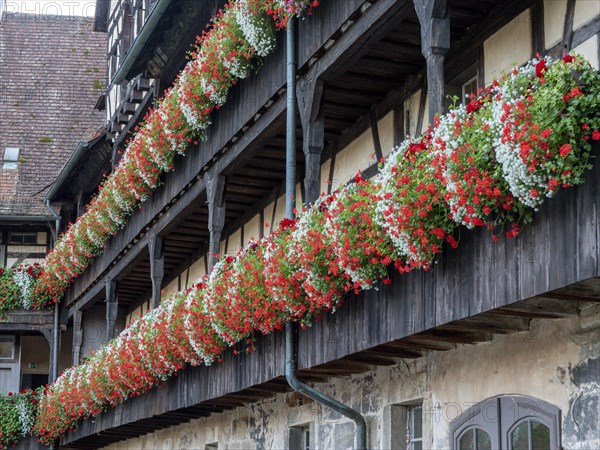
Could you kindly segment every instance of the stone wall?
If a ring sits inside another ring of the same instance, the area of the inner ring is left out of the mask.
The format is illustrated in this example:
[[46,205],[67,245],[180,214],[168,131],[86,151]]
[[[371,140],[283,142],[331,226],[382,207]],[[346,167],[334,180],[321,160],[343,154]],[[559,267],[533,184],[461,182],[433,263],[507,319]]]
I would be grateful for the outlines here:
[[[562,447],[572,449],[600,448],[599,400],[600,392],[600,305],[584,308],[578,318],[532,320],[530,332],[495,337],[491,342],[475,345],[462,345],[451,351],[431,353],[419,359],[403,360],[393,367],[380,367],[371,372],[317,385],[319,389],[361,411],[367,420],[369,449],[404,448],[405,422],[398,423],[398,410],[407,405],[423,404],[423,449],[449,449],[450,422],[474,404],[490,397],[513,394],[535,397],[561,409]],[[284,394],[272,399],[194,421],[110,446],[110,450],[133,449],[205,449],[207,445],[218,444],[218,449],[288,449],[290,427],[309,426],[312,442],[310,449],[352,449],[354,442],[354,424],[338,414],[311,401],[302,400],[297,394]]]

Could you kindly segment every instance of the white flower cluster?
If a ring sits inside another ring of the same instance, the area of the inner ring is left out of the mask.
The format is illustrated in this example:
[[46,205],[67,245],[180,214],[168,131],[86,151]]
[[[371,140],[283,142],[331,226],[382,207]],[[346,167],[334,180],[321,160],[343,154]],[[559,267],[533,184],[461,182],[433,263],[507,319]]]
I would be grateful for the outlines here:
[[184,319],[184,327],[187,339],[198,358],[191,361],[192,366],[201,364],[210,365],[214,362],[214,356],[205,352],[204,342],[196,340],[199,335],[197,328],[191,321],[194,309],[199,307],[202,311],[203,314],[207,314],[206,305],[203,304],[199,305],[196,304],[196,299],[206,298],[198,293],[199,289],[197,285],[195,285],[184,300],[185,304],[184,309],[189,312]]
[[[397,200],[394,196],[390,197],[384,195],[380,195],[381,201],[376,205],[374,220],[380,227],[384,229],[394,245],[399,254],[403,257],[408,258],[411,253],[410,247],[412,242],[409,236],[404,232],[399,232],[397,220],[401,215],[397,209],[398,205]],[[393,150],[380,171],[380,181],[382,189],[382,194],[386,192],[395,192],[395,182],[396,176],[394,172],[396,166],[401,165],[405,154],[409,147],[414,141],[410,136],[404,142]]]
[[73,233],[76,240],[81,231],[85,231],[86,234],[90,241],[92,241],[96,247],[100,247],[104,244],[104,240],[100,234],[99,234],[95,228],[91,227],[84,227],[78,226],[80,227],[74,227]]
[[35,407],[32,403],[30,398],[24,395],[17,395],[16,398],[16,408],[18,412],[18,418],[19,422],[20,434],[22,437],[26,437],[28,435],[32,433],[33,427],[35,423]]
[[[257,14],[250,11],[246,1],[242,0],[235,3],[233,11],[235,18],[250,46],[255,50],[256,54],[262,57],[266,56],[272,52],[275,48],[276,42],[274,26],[272,20],[263,12]],[[239,78],[246,78],[241,76]]]
[[[187,148],[187,142],[183,139],[178,138],[176,132],[169,127],[169,118],[166,111],[162,108],[158,108],[158,113],[163,123],[163,131],[165,134],[171,151],[183,155]],[[150,152],[151,155],[156,164],[164,171],[166,171],[170,169],[164,158],[160,158],[160,154]]]
[[205,130],[212,123],[207,119],[202,120],[195,109],[191,105],[192,100],[188,98],[188,92],[190,80],[189,75],[191,73],[199,72],[199,66],[200,64],[198,60],[194,60],[189,62],[185,69],[181,73],[175,87],[178,105],[187,123],[195,134],[198,134]]
[[240,79],[244,79],[250,76],[252,70],[252,66],[246,58],[240,55],[236,55],[238,56],[228,57],[223,60],[223,63],[227,70],[235,77]]
[[[231,288],[226,291],[224,295],[220,297],[216,292],[218,283],[222,283],[224,278],[223,274],[226,262],[226,258],[221,258],[215,265],[207,280],[206,287],[206,293],[204,297],[206,299],[205,308],[205,312],[211,319],[211,325],[214,331],[224,340],[229,343],[232,340],[240,340],[243,336],[237,336],[221,325],[220,320],[215,314],[212,308],[215,302],[222,302],[229,305],[233,308],[236,308],[234,290],[236,285],[235,281],[231,283]],[[239,260],[240,253],[233,257]]]
[[466,205],[460,205],[457,201],[457,182],[453,181],[452,176],[453,173],[459,173],[455,164],[452,159],[452,155],[456,152],[458,148],[464,145],[464,141],[458,136],[454,135],[455,125],[456,121],[464,121],[467,116],[465,104],[461,104],[452,112],[441,117],[439,125],[434,130],[432,138],[435,153],[445,156],[446,164],[443,170],[443,174],[447,182],[446,188],[450,194],[448,200],[453,220],[457,223],[470,228],[474,227],[473,223],[465,221],[464,218],[467,214]]
[[[124,198],[119,194],[120,190],[116,186],[114,178],[110,178],[108,186],[112,190],[112,194],[115,202],[118,207],[119,207],[121,211],[128,213],[133,210],[134,203]],[[123,215],[123,221],[125,221],[125,217]]]
[[20,293],[20,302],[24,309],[31,309],[32,303],[33,293],[32,288],[34,280],[32,276],[28,274],[25,270],[16,270],[13,275],[13,280],[19,289]]
[[[503,138],[503,128],[507,126],[513,127],[515,132],[518,125],[511,116],[507,117],[504,108],[505,104],[513,107],[525,98],[523,93],[527,91],[529,83],[536,77],[536,66],[540,61],[534,58],[524,66],[509,74],[508,78],[497,88],[492,91],[494,98],[500,97],[502,101],[493,101],[492,106],[492,116],[487,124],[488,124],[496,137],[493,144],[497,161],[502,165],[503,175],[508,184],[512,194],[522,203],[536,210],[544,200],[544,195],[532,195],[533,190],[546,191],[548,181],[541,171],[530,171],[528,166],[521,157],[520,148]],[[552,64],[551,60],[547,57],[546,64]],[[548,196],[552,195],[552,191],[548,191]]]

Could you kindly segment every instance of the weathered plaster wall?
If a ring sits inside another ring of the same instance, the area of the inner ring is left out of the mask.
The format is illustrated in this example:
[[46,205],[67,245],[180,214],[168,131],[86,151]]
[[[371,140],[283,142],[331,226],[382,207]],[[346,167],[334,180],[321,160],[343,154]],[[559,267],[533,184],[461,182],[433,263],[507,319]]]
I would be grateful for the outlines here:
[[531,58],[532,48],[532,33],[531,29],[532,23],[530,11],[526,10],[485,41],[484,46],[485,74],[485,79],[486,83],[490,83],[493,79],[499,77],[502,73],[517,65],[521,65]]
[[574,51],[584,56],[590,63],[594,67],[598,70],[600,68],[599,53],[598,49],[599,43],[599,36],[593,36],[578,46],[574,48]]
[[565,20],[567,1],[565,0],[544,0],[544,25],[545,41],[546,47],[550,48],[562,40],[563,30]]
[[[445,449],[449,447],[449,426],[451,421],[475,403],[496,395],[519,394],[535,397],[561,408],[563,448],[576,449],[600,448],[599,406],[600,384],[600,305],[582,311],[581,317],[556,320],[533,320],[530,332],[497,337],[491,342],[475,345],[465,345],[444,353],[431,353],[417,360],[401,360],[397,365],[356,376],[343,378],[318,386],[323,391],[360,410],[368,422],[369,448],[388,449],[404,435],[403,425],[389,423],[390,409],[394,405],[423,403],[424,449]],[[315,449],[353,449],[353,425],[340,415],[311,402],[299,405],[295,394],[286,394],[273,399],[202,419],[110,446],[110,450],[133,449],[204,449],[206,444],[218,443],[218,449],[285,449],[289,427],[310,424]]]

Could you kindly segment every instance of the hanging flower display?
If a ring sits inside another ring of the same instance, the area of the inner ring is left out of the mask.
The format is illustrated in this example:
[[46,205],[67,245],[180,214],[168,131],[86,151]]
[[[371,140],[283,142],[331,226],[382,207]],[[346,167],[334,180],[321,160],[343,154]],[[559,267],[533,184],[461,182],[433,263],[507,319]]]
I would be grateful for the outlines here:
[[[67,370],[42,396],[35,430],[46,444],[74,426],[78,420],[95,415],[168,379],[187,365],[212,364],[230,346],[236,354],[242,341],[253,351],[253,333],[270,333],[291,319],[307,325],[325,313],[337,310],[346,292],[375,288],[379,282],[390,283],[389,270],[428,269],[445,246],[458,247],[455,230],[459,227],[487,226],[495,239],[501,228],[512,238],[545,198],[555,195],[558,189],[582,183],[584,171],[590,166],[591,141],[600,140],[600,76],[580,56],[570,56],[559,61],[536,60],[497,81],[466,106],[439,117],[421,138],[406,140],[383,164],[379,175],[368,181],[358,174],[354,183],[318,200],[314,205],[299,212],[296,220],[285,219],[274,233],[219,261],[210,275],[172,298],[131,325],[122,334],[94,353],[84,364]],[[544,114],[545,107],[550,101],[560,106],[559,114]],[[73,257],[70,270],[77,270],[81,262]],[[67,238],[61,242],[74,248]]]

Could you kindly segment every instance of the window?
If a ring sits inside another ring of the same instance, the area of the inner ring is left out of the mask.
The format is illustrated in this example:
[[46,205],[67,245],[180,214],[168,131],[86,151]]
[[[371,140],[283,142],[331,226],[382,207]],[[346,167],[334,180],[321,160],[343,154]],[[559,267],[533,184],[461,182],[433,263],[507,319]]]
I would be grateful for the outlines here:
[[409,403],[388,405],[384,409],[384,421],[382,433],[383,435],[382,448],[391,448],[399,450],[421,450],[427,446],[424,443],[423,420],[423,403],[413,401]]
[[407,429],[407,450],[422,450],[423,446],[422,405],[410,406],[408,408],[406,431]]
[[452,450],[490,450],[494,449],[509,450],[552,450],[560,448],[560,410],[552,405],[534,398],[522,396],[503,396],[485,400],[470,408],[454,420],[451,425]]
[[17,267],[24,263],[31,264],[40,263],[44,260],[47,250],[47,244],[48,234],[45,232],[10,232],[7,237],[6,254],[6,267]]
[[0,335],[0,360],[13,360],[15,356],[15,336],[9,335]]
[[6,147],[4,151],[3,164],[2,169],[18,169],[19,157],[20,149],[12,147]]
[[9,233],[9,244],[32,244],[34,245],[38,243],[38,233]]
[[462,85],[462,96],[463,102],[469,102],[466,100],[472,93],[476,95],[478,94],[478,78],[479,77],[475,76],[469,80]]
[[446,97],[446,108],[447,110],[454,105],[467,104],[471,101],[467,98],[472,93],[477,94],[479,86],[479,77],[477,65],[478,64],[474,63],[467,67],[461,72],[448,81],[445,87]]
[[218,443],[213,443],[209,444],[206,444],[205,446],[205,450],[218,450]]
[[311,450],[311,438],[310,425],[304,425],[302,426],[291,427],[289,430],[289,435],[288,450]]

